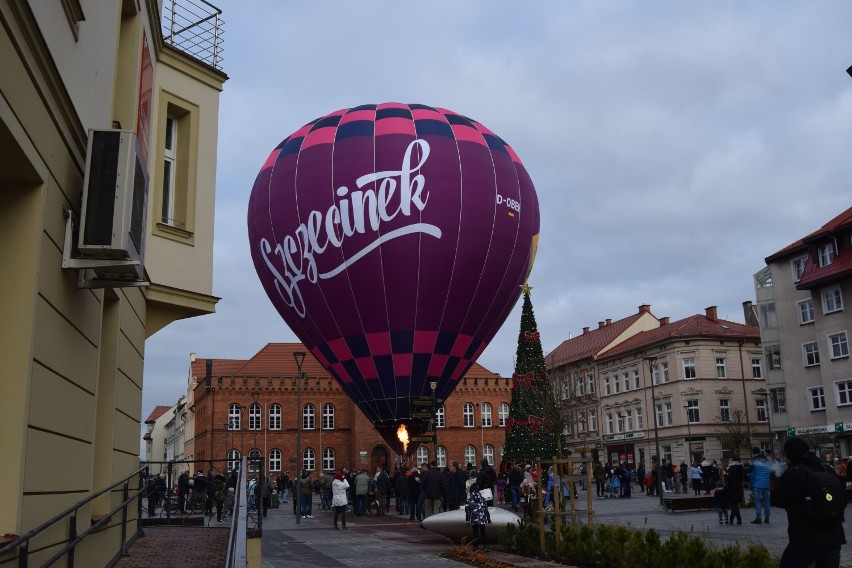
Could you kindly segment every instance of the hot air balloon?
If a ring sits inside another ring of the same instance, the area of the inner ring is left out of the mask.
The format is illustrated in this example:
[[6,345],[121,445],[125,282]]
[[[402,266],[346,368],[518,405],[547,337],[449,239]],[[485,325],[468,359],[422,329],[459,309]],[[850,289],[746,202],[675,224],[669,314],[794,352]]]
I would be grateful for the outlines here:
[[530,177],[513,149],[481,123],[451,111],[419,104],[384,103],[339,110],[310,122],[287,137],[269,154],[254,183],[248,207],[248,234],[254,264],[265,291],[286,323],[373,423],[398,454],[402,448],[395,431],[403,423],[417,436],[422,421],[411,418],[413,399],[432,395],[431,382],[436,382],[435,398],[446,399],[507,318],[532,267],[539,229],[538,200]]

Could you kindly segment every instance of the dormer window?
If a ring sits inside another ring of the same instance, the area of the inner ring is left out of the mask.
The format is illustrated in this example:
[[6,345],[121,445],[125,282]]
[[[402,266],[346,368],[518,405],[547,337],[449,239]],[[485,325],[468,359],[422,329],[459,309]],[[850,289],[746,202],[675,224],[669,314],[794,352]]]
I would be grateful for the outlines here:
[[817,256],[821,267],[827,266],[831,264],[836,256],[837,252],[836,244],[833,240],[825,243],[817,248]]

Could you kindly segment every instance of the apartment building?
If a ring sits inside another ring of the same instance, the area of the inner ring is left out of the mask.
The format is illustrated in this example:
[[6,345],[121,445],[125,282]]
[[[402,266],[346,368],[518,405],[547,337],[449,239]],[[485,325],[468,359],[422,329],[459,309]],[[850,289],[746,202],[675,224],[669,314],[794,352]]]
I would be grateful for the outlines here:
[[[219,98],[225,80],[218,49],[220,13],[214,8],[196,20],[179,1],[165,3],[169,11],[161,13],[161,2],[128,0],[116,2],[0,0],[0,255],[6,275],[0,286],[0,309],[4,323],[0,336],[0,374],[4,393],[0,403],[0,447],[5,463],[0,499],[0,547],[138,469],[145,340],[176,319],[212,313],[218,300],[212,289],[213,225]],[[122,533],[119,515],[108,515],[121,501],[121,491],[104,494],[29,543],[29,565],[41,565],[69,540],[68,534],[80,534],[98,520],[106,523],[76,547],[74,560],[81,566],[108,566],[135,532]],[[12,563],[19,547],[0,557],[0,562]],[[190,30],[193,39],[171,30]]]
[[[719,319],[716,308],[674,322],[653,316],[648,305],[641,305],[637,313],[617,321],[605,320],[594,331],[586,327],[579,336],[566,340],[545,357],[548,373],[560,390],[568,422],[569,448],[573,451],[588,452],[603,462],[650,463],[651,456],[660,455],[668,461],[691,463],[705,458],[723,460],[733,454],[747,451],[751,444],[770,448],[759,333],[756,327]],[[739,448],[724,443],[724,434],[732,429],[746,433]]]
[[827,222],[820,228],[767,257],[766,266],[754,275],[756,306],[763,344],[767,386],[770,396],[770,418],[774,434],[782,443],[789,436],[805,436],[809,443],[818,446],[823,457],[847,456],[852,450],[852,365],[849,355],[849,333],[852,328],[852,316],[848,308],[852,292],[852,207]]

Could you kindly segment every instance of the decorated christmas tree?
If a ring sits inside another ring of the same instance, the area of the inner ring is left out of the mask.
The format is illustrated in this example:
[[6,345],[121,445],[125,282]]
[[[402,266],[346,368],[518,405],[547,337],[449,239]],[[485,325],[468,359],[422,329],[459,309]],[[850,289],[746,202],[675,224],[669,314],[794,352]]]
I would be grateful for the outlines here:
[[562,429],[558,405],[547,377],[543,353],[530,295],[532,288],[526,283],[522,287],[523,293],[523,302],[513,381],[512,395],[509,414],[506,424],[506,437],[503,459],[515,462],[532,462],[534,458],[548,459],[561,451],[560,433]]

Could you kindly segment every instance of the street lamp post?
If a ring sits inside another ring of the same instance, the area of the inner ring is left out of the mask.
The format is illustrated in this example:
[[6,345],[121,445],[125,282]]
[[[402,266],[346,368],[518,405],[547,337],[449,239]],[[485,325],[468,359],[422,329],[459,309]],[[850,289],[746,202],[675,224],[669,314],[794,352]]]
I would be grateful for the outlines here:
[[296,463],[296,523],[300,525],[301,511],[301,474],[302,468],[300,464],[302,451],[301,446],[302,419],[301,412],[301,393],[302,371],[302,365],[306,355],[305,351],[297,351],[292,354],[297,365],[297,411],[296,415],[297,421]]
[[621,432],[623,437],[624,447],[624,458],[622,463],[626,465],[628,461],[627,456],[627,448],[626,425],[626,415],[621,412],[618,412],[617,415],[621,423]]
[[663,494],[663,482],[661,456],[659,441],[656,406],[655,385],[653,375],[653,368],[657,365],[658,357],[645,357],[644,359],[648,364],[652,396],[652,408],[654,429],[655,445],[657,457],[657,490],[661,508],[665,511],[665,504]]
[[[249,413],[250,427],[254,431],[252,452],[259,452],[257,448],[257,435],[260,424],[263,419],[262,414],[259,420],[255,421],[255,424],[251,424],[251,410],[258,414],[259,408],[258,401],[261,393],[257,390],[252,390],[251,395],[253,400],[253,404]],[[255,458],[254,465],[256,471],[260,472],[260,462]]]
[[432,393],[431,401],[432,405],[432,413],[433,429],[432,427],[433,445],[436,464],[438,462],[437,449],[438,449],[437,440],[437,409],[436,402],[435,393],[437,386],[437,381],[432,381],[429,383]]
[[684,407],[686,414],[686,419],[688,431],[687,442],[688,440],[688,464],[693,464],[693,458],[691,444],[691,420],[689,412],[689,406],[687,403]]

